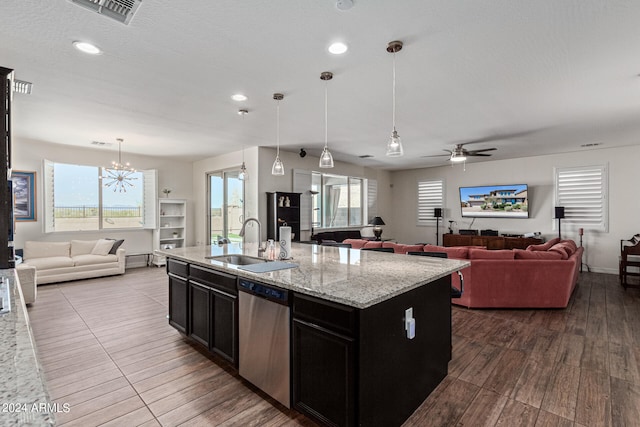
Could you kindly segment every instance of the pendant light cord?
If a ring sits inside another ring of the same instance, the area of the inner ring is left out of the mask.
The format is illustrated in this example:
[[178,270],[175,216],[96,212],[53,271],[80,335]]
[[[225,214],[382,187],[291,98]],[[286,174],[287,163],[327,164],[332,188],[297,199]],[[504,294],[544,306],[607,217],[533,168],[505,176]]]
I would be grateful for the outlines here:
[[279,152],[280,132],[280,102],[278,99],[277,104],[277,157],[279,157]]
[[395,126],[396,120],[396,54],[394,50],[393,55],[393,76],[392,95],[393,103],[392,112],[393,128],[394,132],[396,130]]
[[325,150],[327,149],[328,141],[328,80],[325,80],[325,132],[325,147],[324,145]]

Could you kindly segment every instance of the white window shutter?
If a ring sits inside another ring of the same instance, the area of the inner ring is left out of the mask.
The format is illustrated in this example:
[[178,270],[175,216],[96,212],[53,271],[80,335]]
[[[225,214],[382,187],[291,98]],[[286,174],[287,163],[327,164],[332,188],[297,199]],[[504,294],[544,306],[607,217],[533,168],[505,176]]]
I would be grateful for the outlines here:
[[444,181],[440,179],[441,180],[430,180],[418,181],[417,197],[418,199],[417,225],[435,225],[434,208],[443,208]]
[[43,208],[44,220],[43,225],[44,229],[44,233],[50,233],[55,231],[55,209],[54,180],[54,162],[44,159],[43,162],[43,202],[44,206]]
[[142,171],[143,175],[144,195],[143,214],[144,222],[143,229],[157,229],[157,204],[158,206],[157,197],[157,170],[146,170]]
[[605,165],[591,166],[564,168],[555,168],[556,206],[563,206],[565,210],[565,217],[561,222],[575,225],[589,230],[608,231],[608,174],[606,164]]

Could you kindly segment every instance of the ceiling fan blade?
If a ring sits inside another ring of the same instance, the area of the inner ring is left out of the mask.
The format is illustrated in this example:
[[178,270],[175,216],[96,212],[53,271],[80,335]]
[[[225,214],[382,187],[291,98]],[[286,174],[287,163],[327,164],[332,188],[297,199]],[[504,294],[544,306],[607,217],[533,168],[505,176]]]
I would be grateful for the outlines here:
[[482,156],[487,157],[492,156],[492,154],[488,154],[472,152],[469,152],[465,154],[468,156]]
[[494,151],[498,149],[496,148],[485,148],[487,149],[472,150],[468,150],[467,153],[471,155],[472,155],[475,153],[477,153],[489,151]]

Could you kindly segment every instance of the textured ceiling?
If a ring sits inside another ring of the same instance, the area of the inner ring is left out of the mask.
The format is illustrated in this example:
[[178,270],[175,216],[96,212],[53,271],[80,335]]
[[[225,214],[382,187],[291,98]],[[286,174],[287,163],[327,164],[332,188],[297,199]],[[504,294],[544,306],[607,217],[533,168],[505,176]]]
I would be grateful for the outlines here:
[[[500,1],[356,0],[352,10],[338,11],[333,0],[144,0],[128,27],[64,0],[1,0],[0,5],[0,65],[15,69],[17,79],[34,82],[32,95],[14,95],[14,135],[19,138],[90,147],[91,141],[113,142],[122,136],[124,152],[181,158],[191,160],[238,150],[245,146],[276,146],[274,91],[286,94],[281,104],[281,149],[295,151],[303,147],[317,157],[324,143],[324,82],[319,79],[321,71],[332,71],[335,77],[329,83],[329,146],[336,159],[374,167],[397,169],[441,165],[447,157],[421,157],[442,154],[456,143],[515,133],[521,136],[468,145],[466,149],[498,148],[490,159],[498,159],[584,150],[580,145],[598,143],[605,147],[639,144],[640,118],[640,1],[611,0],[506,0]],[[390,40],[403,40],[405,48],[397,54],[397,127],[406,151],[402,158],[386,158],[384,152],[391,129],[392,55],[385,51]],[[86,56],[71,47],[74,40],[91,41],[105,50],[101,56]],[[349,51],[340,57],[329,54],[325,48],[336,39],[348,43]],[[250,99],[238,104],[229,97],[239,91]],[[243,121],[235,112],[244,107],[250,112]],[[356,156],[367,154],[374,157],[363,160]]]

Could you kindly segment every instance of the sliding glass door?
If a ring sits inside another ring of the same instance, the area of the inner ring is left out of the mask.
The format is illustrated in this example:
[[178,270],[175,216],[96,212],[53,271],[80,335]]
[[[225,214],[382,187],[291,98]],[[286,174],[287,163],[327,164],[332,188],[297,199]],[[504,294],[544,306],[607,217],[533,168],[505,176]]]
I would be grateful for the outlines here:
[[231,242],[242,242],[242,238],[238,235],[244,219],[244,181],[239,179],[239,170],[232,171],[224,171],[209,173],[207,176],[209,204],[208,227],[210,239],[210,244],[217,244],[219,240],[226,239]]

